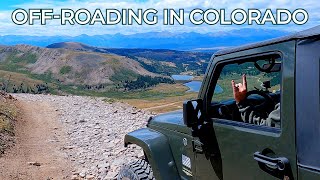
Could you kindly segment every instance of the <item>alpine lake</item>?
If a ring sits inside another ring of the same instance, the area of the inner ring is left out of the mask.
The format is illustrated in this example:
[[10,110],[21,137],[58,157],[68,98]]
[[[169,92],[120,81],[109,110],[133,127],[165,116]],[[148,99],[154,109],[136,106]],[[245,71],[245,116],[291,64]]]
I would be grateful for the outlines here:
[[[183,85],[189,88],[190,89],[186,92],[199,92],[201,87],[202,81],[195,80],[191,80],[195,77],[194,76],[188,75],[172,75],[173,80],[178,81],[189,81],[183,84]],[[215,92],[216,94],[221,93],[223,92],[223,88],[222,90],[221,86],[217,85],[215,88]]]

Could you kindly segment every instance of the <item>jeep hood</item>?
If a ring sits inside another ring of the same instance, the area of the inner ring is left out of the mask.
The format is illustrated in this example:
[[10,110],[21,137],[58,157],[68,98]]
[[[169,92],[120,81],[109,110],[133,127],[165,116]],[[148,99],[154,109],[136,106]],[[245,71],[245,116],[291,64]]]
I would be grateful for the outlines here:
[[191,130],[184,124],[183,119],[183,114],[182,110],[177,110],[179,111],[175,111],[158,115],[152,118],[150,122],[149,123],[150,127],[156,126],[154,128],[160,127],[161,128],[179,132],[187,134],[191,134]]

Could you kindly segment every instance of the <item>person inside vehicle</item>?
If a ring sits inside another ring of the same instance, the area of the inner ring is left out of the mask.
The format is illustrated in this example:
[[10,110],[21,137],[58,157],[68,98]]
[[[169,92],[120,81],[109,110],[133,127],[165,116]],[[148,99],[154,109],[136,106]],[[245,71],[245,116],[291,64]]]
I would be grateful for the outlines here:
[[275,127],[279,128],[280,126],[280,103],[277,103],[274,108],[274,110],[270,113],[269,114],[267,118],[264,118],[259,115],[261,114],[251,109],[249,105],[246,105],[245,98],[246,100],[247,90],[247,82],[245,73],[242,77],[242,83],[240,83],[236,84],[234,80],[231,81],[233,90],[233,95],[240,112],[242,120],[247,123],[259,125],[264,126]]

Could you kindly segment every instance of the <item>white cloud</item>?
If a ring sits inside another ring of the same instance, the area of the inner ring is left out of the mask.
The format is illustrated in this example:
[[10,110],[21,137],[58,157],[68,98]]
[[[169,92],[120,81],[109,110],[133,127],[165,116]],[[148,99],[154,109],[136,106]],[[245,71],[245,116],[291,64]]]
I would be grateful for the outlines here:
[[120,25],[112,26],[103,26],[99,25],[91,26],[88,25],[84,26],[75,25],[77,26],[61,26],[59,20],[55,20],[49,23],[45,26],[35,25],[37,26],[27,26],[29,25],[20,26],[14,25],[11,19],[11,15],[12,11],[0,11],[0,35],[16,34],[31,35],[67,35],[74,36],[82,34],[94,35],[99,34],[112,34],[119,33],[128,34],[155,31],[184,32],[194,32],[205,33],[227,31],[240,28],[248,28],[248,25],[238,26],[224,26],[216,25],[212,26],[206,25],[196,26],[191,24],[186,17],[185,25],[166,26],[162,25],[162,19],[161,15],[164,8],[176,8],[174,9],[184,8],[186,12],[196,8],[200,8],[204,9],[213,8],[217,9],[225,8],[228,15],[233,9],[240,8],[246,9],[251,8],[255,8],[263,10],[267,8],[286,8],[292,10],[299,8],[305,8],[309,13],[309,22],[305,25],[300,26],[296,25],[279,26],[271,25],[260,26],[256,25],[250,27],[255,28],[271,28],[281,30],[297,31],[318,25],[320,20],[320,14],[318,11],[320,4],[310,0],[299,1],[281,0],[270,1],[244,0],[219,0],[215,1],[211,0],[199,0],[195,1],[179,0],[165,0],[161,1],[155,0],[150,0],[146,2],[136,2],[132,0],[122,1],[90,0],[85,2],[76,0],[70,0],[65,2],[49,0],[51,1],[40,1],[38,0],[31,3],[18,4],[14,7],[27,9],[32,8],[54,8],[57,12],[62,8],[68,8],[76,10],[82,8],[86,8],[92,11],[97,8],[104,9],[116,8],[115,9],[129,8],[136,9],[140,8],[144,9],[153,8],[157,9],[160,21],[157,25],[142,25],[124,26]]

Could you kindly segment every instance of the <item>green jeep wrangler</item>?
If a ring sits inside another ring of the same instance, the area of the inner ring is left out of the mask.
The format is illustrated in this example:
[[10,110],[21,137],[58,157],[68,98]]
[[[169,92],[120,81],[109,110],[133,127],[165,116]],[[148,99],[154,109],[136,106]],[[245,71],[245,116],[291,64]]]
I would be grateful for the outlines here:
[[[143,148],[145,155],[145,159],[141,159],[123,166],[118,175],[118,179],[155,179],[159,180],[192,179],[232,180],[237,179],[250,180],[270,179],[305,180],[320,179],[320,73],[320,26],[288,36],[258,43],[220,51],[213,55],[204,78],[197,100],[186,101],[183,105],[183,111],[177,111],[159,115],[149,119],[147,127],[127,134],[125,138],[125,145],[135,144]],[[241,101],[237,101],[236,95],[240,93]]]

